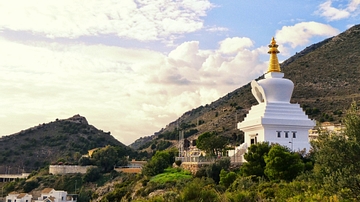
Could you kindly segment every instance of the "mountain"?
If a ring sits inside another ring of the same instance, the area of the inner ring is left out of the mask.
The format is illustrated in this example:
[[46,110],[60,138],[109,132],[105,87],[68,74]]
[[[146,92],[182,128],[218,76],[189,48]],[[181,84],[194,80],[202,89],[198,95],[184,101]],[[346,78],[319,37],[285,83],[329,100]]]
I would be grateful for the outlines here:
[[[340,34],[308,47],[288,59],[281,64],[281,68],[287,78],[294,82],[294,90],[291,103],[300,103],[305,112],[310,118],[320,122],[328,121],[338,123],[341,121],[343,115],[349,107],[351,102],[359,100],[360,96],[360,25],[357,25]],[[198,135],[208,131],[216,131],[220,134],[228,137],[230,142],[237,144],[241,143],[243,133],[236,128],[236,123],[242,121],[252,106],[257,103],[251,92],[250,82],[223,97],[211,103],[186,112],[179,118],[151,136],[137,140],[129,146],[136,149],[149,149],[149,146],[156,149],[160,143],[167,141],[175,144],[178,139],[179,131],[184,131],[184,137],[191,140],[196,139]]]
[[55,121],[48,123],[44,123],[8,136],[4,136],[0,138],[0,173],[8,173],[29,172],[45,165],[58,161],[59,159],[63,159],[67,162],[76,162],[80,158],[82,154],[87,154],[88,150],[109,145],[127,148],[126,146],[114,138],[109,132],[105,132],[96,128],[93,126],[88,124],[86,118],[79,115],[74,116],[63,120],[56,119]]

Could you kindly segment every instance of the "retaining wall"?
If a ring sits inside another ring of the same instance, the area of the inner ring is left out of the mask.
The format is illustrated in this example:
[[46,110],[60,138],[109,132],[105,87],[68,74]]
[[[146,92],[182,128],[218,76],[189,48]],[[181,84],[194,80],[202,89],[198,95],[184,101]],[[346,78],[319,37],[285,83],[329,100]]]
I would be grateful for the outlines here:
[[86,166],[68,165],[50,165],[49,168],[49,173],[52,174],[63,174],[78,173],[82,173],[82,174],[86,173],[87,169],[88,169],[95,166]]

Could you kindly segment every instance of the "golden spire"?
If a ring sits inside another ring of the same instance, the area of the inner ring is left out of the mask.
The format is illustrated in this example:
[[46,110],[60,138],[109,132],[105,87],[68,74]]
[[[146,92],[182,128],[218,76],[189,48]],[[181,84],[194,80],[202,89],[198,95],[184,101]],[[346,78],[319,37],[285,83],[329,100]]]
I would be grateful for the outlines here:
[[271,41],[271,44],[267,47],[269,47],[269,49],[268,53],[270,54],[270,58],[268,70],[267,72],[281,72],[281,71],[277,56],[277,52],[278,54],[279,52],[277,48],[278,46],[275,41],[274,36]]

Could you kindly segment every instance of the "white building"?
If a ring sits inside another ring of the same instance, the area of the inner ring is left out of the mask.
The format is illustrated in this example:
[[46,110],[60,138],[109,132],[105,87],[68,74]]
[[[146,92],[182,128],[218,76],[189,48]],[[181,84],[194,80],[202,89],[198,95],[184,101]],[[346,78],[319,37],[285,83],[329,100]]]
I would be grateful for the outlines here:
[[31,202],[32,200],[32,195],[26,194],[28,193],[22,193],[12,192],[7,195],[9,196],[6,196],[6,202]]
[[42,190],[41,195],[38,199],[33,202],[72,202],[77,201],[72,198],[72,197],[68,195],[66,191],[56,191],[55,189],[51,188],[46,188]]
[[315,122],[309,119],[302,109],[299,104],[291,104],[290,101],[294,86],[292,81],[283,77],[284,73],[281,72],[279,62],[276,54],[280,52],[277,49],[278,46],[273,38],[269,47],[270,58],[268,71],[265,75],[265,79],[251,82],[252,93],[258,102],[258,104],[252,107],[244,121],[238,124],[238,128],[245,133],[245,143],[238,148],[243,150],[253,144],[260,142],[278,143],[279,144],[287,147],[294,151],[303,150],[309,151],[310,147],[309,140],[309,129],[311,129],[315,126]]

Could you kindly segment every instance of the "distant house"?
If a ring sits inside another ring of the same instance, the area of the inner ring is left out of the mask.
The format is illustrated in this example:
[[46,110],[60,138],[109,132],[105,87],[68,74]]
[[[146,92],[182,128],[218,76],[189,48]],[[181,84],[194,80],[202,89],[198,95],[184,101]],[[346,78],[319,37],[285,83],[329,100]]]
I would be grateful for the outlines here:
[[318,138],[319,134],[319,132],[321,133],[325,132],[329,132],[331,134],[341,134],[343,133],[345,129],[345,125],[340,124],[336,124],[329,122],[325,122],[321,123],[320,127],[318,127],[314,129],[309,130],[309,140],[315,140]]
[[56,191],[55,189],[51,188],[46,188],[42,190],[41,195],[38,199],[33,202],[74,202],[77,200],[75,199],[65,191]]
[[9,196],[6,196],[6,202],[31,202],[32,200],[32,195],[26,194],[28,193],[22,193],[12,192],[7,195]]

